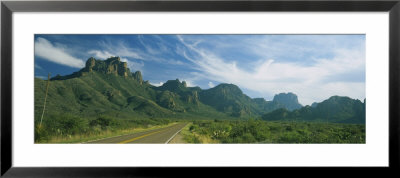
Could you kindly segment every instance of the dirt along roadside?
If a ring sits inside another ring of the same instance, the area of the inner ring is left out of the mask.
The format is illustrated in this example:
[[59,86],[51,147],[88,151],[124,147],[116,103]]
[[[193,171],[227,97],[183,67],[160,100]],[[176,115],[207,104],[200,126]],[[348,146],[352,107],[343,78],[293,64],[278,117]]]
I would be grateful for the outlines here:
[[186,126],[182,128],[180,132],[177,134],[176,135],[168,144],[183,144],[187,143],[184,139],[184,134],[186,131],[187,133],[191,124],[187,124]]

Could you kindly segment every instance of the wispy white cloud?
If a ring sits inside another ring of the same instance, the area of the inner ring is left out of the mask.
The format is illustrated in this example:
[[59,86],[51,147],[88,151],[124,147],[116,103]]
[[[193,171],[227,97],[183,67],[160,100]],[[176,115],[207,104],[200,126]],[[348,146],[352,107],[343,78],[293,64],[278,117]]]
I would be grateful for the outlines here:
[[156,86],[158,87],[163,85],[164,83],[163,82],[155,83],[150,82],[151,85]]
[[136,62],[132,60],[126,60],[128,59],[124,60],[123,61],[127,62],[128,66],[128,67],[131,71],[132,72],[137,71],[141,71],[142,75],[146,74],[145,73],[144,68],[145,65],[143,61],[138,61]]
[[182,79],[182,81],[185,81],[187,85],[187,87],[193,87],[197,86],[193,80],[189,79]]
[[[143,37],[138,36],[139,41],[145,49],[141,49],[132,47],[122,41],[109,41],[105,40],[98,42],[98,47],[102,49],[94,49],[87,51],[87,54],[91,55],[96,58],[103,59],[103,60],[108,58],[111,56],[119,56],[123,62],[127,62],[129,68],[133,71],[140,71],[144,73],[145,62],[149,61],[154,62],[167,64],[178,65],[185,65],[185,63],[179,60],[175,59],[170,59],[163,56],[166,52],[170,53],[169,52],[164,45],[159,42],[155,41],[154,43],[158,45],[158,48],[153,48],[148,44],[144,42]],[[157,39],[163,41],[159,36]]]
[[184,65],[186,64],[179,60],[175,60],[171,59],[166,61],[168,64],[177,65]]
[[314,59],[313,63],[306,65],[298,62],[278,61],[271,59],[262,59],[256,60],[257,66],[252,70],[247,70],[240,66],[233,60],[226,60],[206,48],[197,47],[198,42],[187,40],[182,36],[176,36],[187,49],[176,50],[183,56],[194,64],[200,72],[196,75],[208,80],[212,80],[223,83],[233,83],[243,88],[262,93],[266,96],[270,96],[282,92],[293,92],[297,94],[301,103],[306,104],[310,104],[315,101],[321,101],[333,95],[338,95],[349,96],[353,98],[365,99],[365,82],[332,81],[326,80],[333,76],[347,73],[365,68],[365,53],[362,48],[346,49],[332,49],[331,53],[334,55],[330,58],[324,59]]
[[34,68],[36,69],[43,70],[43,68],[37,64],[34,64]]
[[88,51],[88,54],[93,55],[93,57],[102,59],[106,59],[112,56],[116,56],[115,55],[110,53],[111,52],[105,51],[95,50],[92,50]]
[[129,47],[128,45],[121,41],[115,41],[111,42],[107,41],[101,41],[100,40],[99,45],[102,49],[100,54],[112,54],[116,56],[132,58],[144,60],[144,58],[140,55],[140,51],[134,48]]
[[133,49],[125,46],[122,42],[118,42],[117,45],[112,44],[102,41],[100,43],[104,50],[89,50],[87,53],[92,56],[96,58],[104,60],[110,57],[115,56],[119,56],[123,62],[127,62],[128,67],[132,72],[137,71],[141,71],[143,75],[144,71],[143,68],[145,64],[144,63],[141,59],[142,59],[141,55]]
[[[165,47],[163,45],[159,45],[159,48],[157,49],[154,48],[150,45],[145,42],[144,41],[143,37],[144,38],[141,34],[140,36],[139,34],[138,39],[142,46],[146,49],[147,53],[151,54],[152,55],[157,55],[161,53],[162,52],[161,49],[164,49],[165,50]],[[154,42],[151,44],[156,44],[158,43],[154,43]],[[160,48],[160,47],[164,47],[164,48]]]
[[[166,41],[162,38],[157,35],[151,35],[151,37],[146,38],[142,35],[138,35],[138,40],[140,43],[144,48],[144,50],[137,50],[141,57],[142,56],[144,60],[154,61],[160,63],[165,63],[175,65],[184,65],[186,64],[181,61],[176,59],[171,59],[167,57],[166,58],[166,54],[171,54],[172,51],[168,49],[167,45],[170,45],[168,41]],[[154,39],[151,39],[152,36]]]
[[211,88],[215,87],[215,84],[214,83],[210,81],[208,84],[209,87]]
[[60,45],[54,45],[48,40],[44,38],[40,37],[36,39],[35,44],[35,56],[38,56],[46,60],[59,64],[67,66],[76,68],[80,68],[84,67],[85,64],[83,60],[77,58],[72,56],[68,53],[66,52],[67,50],[66,48]]

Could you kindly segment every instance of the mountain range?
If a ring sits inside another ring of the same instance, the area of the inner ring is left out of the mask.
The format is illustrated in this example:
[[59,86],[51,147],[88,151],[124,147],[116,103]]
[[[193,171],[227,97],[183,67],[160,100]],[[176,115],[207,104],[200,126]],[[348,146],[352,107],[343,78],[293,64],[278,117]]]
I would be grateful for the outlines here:
[[[334,96],[320,103],[315,103],[311,106],[301,106],[295,93],[282,93],[275,95],[272,101],[267,101],[263,98],[249,98],[237,85],[224,83],[209,89],[202,89],[198,87],[188,87],[185,81],[175,80],[168,80],[161,86],[153,86],[148,81],[144,81],[140,71],[131,72],[126,62],[122,62],[119,57],[111,57],[105,60],[99,60],[92,57],[87,60],[85,67],[80,70],[69,75],[62,76],[58,75],[51,78],[47,96],[46,113],[50,115],[69,114],[87,118],[91,118],[103,115],[119,118],[166,118],[215,119],[260,118],[270,121],[283,120],[292,120],[351,123],[365,123],[365,103],[348,97]],[[35,77],[35,118],[40,117],[44,101],[47,81]]]

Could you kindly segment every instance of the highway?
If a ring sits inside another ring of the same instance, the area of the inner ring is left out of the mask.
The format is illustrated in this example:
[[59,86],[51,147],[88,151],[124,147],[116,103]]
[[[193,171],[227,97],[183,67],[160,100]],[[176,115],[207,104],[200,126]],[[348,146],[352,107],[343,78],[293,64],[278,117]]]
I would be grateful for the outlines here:
[[146,144],[146,143],[151,144],[161,144],[168,143],[182,128],[186,126],[187,123],[178,123],[168,127],[150,130],[137,133],[130,134],[119,136],[102,139],[88,142],[85,143],[90,144],[101,144],[105,143],[122,144],[135,144],[139,143]]

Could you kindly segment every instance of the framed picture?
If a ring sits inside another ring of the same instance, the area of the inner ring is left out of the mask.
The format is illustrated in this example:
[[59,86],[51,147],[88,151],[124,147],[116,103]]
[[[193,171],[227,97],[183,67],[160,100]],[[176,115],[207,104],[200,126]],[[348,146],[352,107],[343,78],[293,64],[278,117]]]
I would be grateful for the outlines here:
[[256,172],[264,172],[266,168],[344,167],[373,168],[385,171],[399,167],[398,102],[400,98],[398,90],[400,10],[399,1],[152,1],[29,1],[3,1],[1,8],[1,174],[5,176],[97,177],[160,176],[174,175],[182,170],[200,172],[205,169],[236,172],[245,167],[257,167]]

